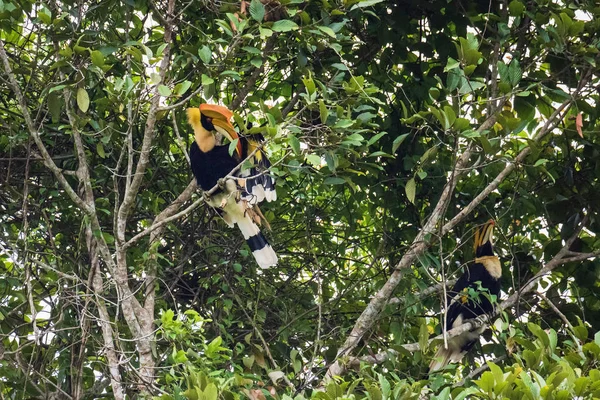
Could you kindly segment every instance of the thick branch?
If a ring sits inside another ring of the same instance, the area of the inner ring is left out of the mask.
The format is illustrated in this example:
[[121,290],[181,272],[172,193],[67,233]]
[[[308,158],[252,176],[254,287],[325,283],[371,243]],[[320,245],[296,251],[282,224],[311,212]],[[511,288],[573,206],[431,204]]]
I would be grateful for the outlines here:
[[[376,320],[379,314],[387,303],[393,291],[400,281],[402,275],[399,270],[409,267],[414,261],[419,256],[431,245],[436,233],[435,227],[441,220],[454,188],[458,177],[466,171],[466,166],[471,154],[471,149],[467,148],[457,161],[449,181],[446,185],[435,208],[424,227],[415,239],[409,249],[396,266],[396,270],[372,299],[356,322],[354,327],[344,344],[338,351],[337,358],[346,355],[354,349],[359,341]],[[518,155],[513,163],[508,164],[500,174],[467,206],[439,230],[442,235],[447,233],[468,215],[515,169],[518,164],[523,162],[530,152],[530,147],[526,147]],[[571,98],[562,103],[548,119],[544,125],[532,140],[538,142],[550,132],[557,125],[564,110],[565,114],[584,86],[580,85]],[[477,129],[481,132],[490,128],[495,122],[497,114],[504,104],[500,104],[495,113]],[[327,374],[327,378],[342,374],[345,369],[336,361],[330,367]],[[587,78],[583,78],[582,82],[589,78],[589,73]]]
[[[575,255],[569,251],[569,248],[587,222],[588,218],[586,216],[576,231],[566,242],[562,249],[524,286],[518,291],[509,296],[506,300],[499,304],[496,310],[493,314],[478,319],[470,320],[461,325],[446,332],[448,339],[462,334],[488,324],[505,310],[514,307],[519,299],[525,294],[532,292],[535,288],[538,281],[545,276],[558,267],[567,263],[581,261],[600,256],[600,250],[593,253],[579,253]],[[379,364],[387,361],[392,357],[398,357],[398,352],[389,348],[388,350],[371,355],[360,357],[353,357],[348,360],[347,366],[355,366],[362,362],[373,364]],[[419,343],[411,343],[401,346],[406,350],[410,352],[415,352],[420,350]],[[443,335],[441,334],[429,339],[428,343],[443,339]],[[567,258],[566,255],[572,255]]]

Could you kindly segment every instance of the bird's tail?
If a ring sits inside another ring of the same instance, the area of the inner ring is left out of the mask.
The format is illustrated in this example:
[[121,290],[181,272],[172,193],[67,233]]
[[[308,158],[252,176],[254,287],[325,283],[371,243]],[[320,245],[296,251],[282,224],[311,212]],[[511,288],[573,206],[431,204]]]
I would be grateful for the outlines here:
[[267,268],[276,265],[278,260],[277,255],[262,233],[261,233],[259,228],[247,213],[240,218],[236,222],[246,241],[251,250],[256,261],[261,268]]
[[222,205],[217,206],[217,204],[225,204],[223,209],[224,213],[223,218],[228,225],[232,227],[237,224],[251,250],[256,261],[262,269],[277,265],[278,258],[272,247],[261,232],[258,226],[251,217],[252,213],[248,211],[247,205],[242,201],[236,201],[233,197],[236,191],[235,182],[232,180],[227,180],[227,186],[226,193],[219,193],[211,199],[211,204],[215,207],[223,207]]
[[447,347],[449,348],[444,348],[443,343],[438,349],[434,357],[429,366],[429,373],[437,371],[441,369],[447,365],[450,361],[456,351],[452,346]]

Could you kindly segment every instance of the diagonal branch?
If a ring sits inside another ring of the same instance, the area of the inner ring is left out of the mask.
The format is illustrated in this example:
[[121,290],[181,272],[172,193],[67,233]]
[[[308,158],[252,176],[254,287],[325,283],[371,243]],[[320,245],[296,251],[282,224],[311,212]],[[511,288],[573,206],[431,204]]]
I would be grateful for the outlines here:
[[[600,256],[600,250],[592,253],[574,253],[568,250],[588,221],[588,216],[586,215],[576,231],[565,243],[561,250],[549,261],[540,270],[529,282],[517,291],[511,294],[506,300],[499,304],[495,312],[485,317],[478,319],[470,320],[461,325],[446,332],[449,339],[488,324],[505,310],[514,307],[523,295],[534,291],[538,281],[558,267],[567,263],[581,261],[595,258]],[[392,357],[397,357],[399,353],[395,350],[389,349],[376,354],[360,357],[353,357],[349,359],[347,367],[351,366],[355,366],[363,362],[371,364],[379,364],[387,361]],[[415,352],[420,350],[419,343],[411,343],[401,346],[406,350],[410,352]],[[435,341],[444,339],[442,334],[441,334],[427,340],[429,344]]]

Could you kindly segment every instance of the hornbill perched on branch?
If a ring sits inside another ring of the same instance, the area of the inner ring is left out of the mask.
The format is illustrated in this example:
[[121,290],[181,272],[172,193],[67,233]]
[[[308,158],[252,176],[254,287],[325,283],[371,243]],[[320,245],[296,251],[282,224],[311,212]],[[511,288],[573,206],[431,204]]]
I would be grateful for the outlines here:
[[[501,290],[500,281],[502,270],[498,257],[494,255],[492,246],[493,242],[493,231],[495,222],[490,220],[476,231],[474,244],[475,254],[475,261],[459,279],[453,288],[448,294],[448,306],[445,329],[448,331],[461,325],[468,320],[493,311],[494,307],[491,296],[498,298]],[[446,349],[442,343],[429,367],[429,371],[434,372],[444,367],[450,362],[459,362],[478,340],[486,327],[482,327],[473,331],[463,333],[448,340]]]
[[[230,227],[237,223],[260,268],[266,268],[277,264],[277,256],[257,225],[263,216],[257,204],[264,200],[271,201],[276,200],[275,182],[272,176],[264,174],[271,164],[255,139],[239,137],[230,121],[233,113],[224,106],[203,104],[196,108],[187,109],[188,121],[194,130],[195,139],[190,148],[191,168],[199,186],[206,192],[218,184],[220,189],[214,195],[207,199],[208,204],[221,209],[223,218]],[[238,140],[234,152],[230,156],[229,145],[217,145],[215,136],[216,132],[220,133],[232,142]],[[234,173],[235,179],[226,178],[236,166],[250,156],[253,166]]]

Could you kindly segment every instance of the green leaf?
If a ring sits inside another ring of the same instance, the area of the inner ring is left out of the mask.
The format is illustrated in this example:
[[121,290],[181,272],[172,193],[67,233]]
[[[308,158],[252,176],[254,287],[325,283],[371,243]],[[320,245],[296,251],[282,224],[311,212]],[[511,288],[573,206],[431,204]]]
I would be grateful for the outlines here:
[[161,96],[166,97],[170,96],[171,94],[172,93],[170,88],[162,84],[158,86],[158,91]]
[[251,17],[258,22],[262,22],[264,18],[265,12],[265,8],[263,4],[262,4],[260,0],[252,0],[249,8]]
[[549,161],[546,159],[539,159],[535,162],[534,167],[535,167],[546,164]]
[[[157,84],[161,82],[161,78],[159,74],[157,73],[151,73],[150,76],[150,84],[154,84],[153,85]],[[120,82],[125,82],[123,81],[122,81]]]
[[308,154],[306,157],[307,162],[312,165],[316,167],[320,166],[321,164],[321,158],[319,155],[315,154]]
[[250,64],[254,66],[255,68],[259,68],[262,66],[263,62],[262,58],[256,57],[250,60]]
[[520,16],[524,13],[526,9],[524,4],[517,0],[514,0],[510,2],[508,7],[510,15],[513,16]]
[[324,180],[323,184],[328,185],[334,185],[345,184],[346,182],[343,178],[337,177],[329,177]]
[[260,55],[262,54],[261,50],[255,47],[248,46],[244,46],[243,48],[242,46],[242,50],[246,50],[245,51],[253,54]]
[[221,76],[229,76],[233,78],[235,80],[241,80],[241,77],[239,73],[235,71],[229,70],[227,70],[220,73]]
[[230,142],[228,149],[229,155],[232,156],[236,150],[237,145],[239,141],[239,138],[237,138]]
[[253,365],[255,360],[255,358],[252,354],[252,356],[246,356],[242,358],[242,361],[245,367],[249,369],[252,368]]
[[385,0],[363,0],[352,6],[350,10],[353,10],[357,8],[362,8],[369,7],[384,1]]
[[479,387],[485,392],[489,394],[493,393],[494,383],[494,375],[489,371],[485,371],[482,375],[480,379],[476,380],[474,380],[475,384]]
[[415,203],[416,187],[416,183],[414,178],[411,178],[406,184],[405,189],[406,195],[409,201],[414,204]]
[[453,125],[456,119],[456,115],[452,107],[447,105],[445,107],[444,105],[445,123],[445,129],[450,129]]
[[348,68],[345,64],[339,63],[334,63],[330,65],[332,66],[332,67],[342,71],[347,71],[348,69]]
[[392,145],[392,153],[395,153],[399,147],[403,142],[409,134],[407,133],[405,134],[403,134],[395,138]]
[[382,137],[388,134],[386,133],[388,132],[383,131],[385,132],[381,132],[372,137],[367,143],[368,146],[370,146],[374,144]]
[[173,356],[173,361],[176,363],[183,363],[187,361],[188,359],[184,350],[178,350]]
[[270,29],[259,27],[259,32],[261,39],[263,39],[267,37],[271,37],[273,33],[274,32]]
[[323,100],[319,100],[319,106],[321,123],[324,124],[326,124],[327,123],[328,113],[329,115],[328,110]]
[[175,94],[180,96],[187,92],[188,91],[192,84],[192,82],[186,80],[186,81],[178,83],[174,88],[174,90]]
[[336,39],[336,35],[334,31],[330,28],[325,26],[317,26],[318,29],[334,39]]
[[464,118],[457,118],[454,123],[452,127],[457,131],[460,132],[467,130],[466,129],[470,128],[470,121]]
[[90,102],[88,93],[87,92],[84,88],[78,88],[76,96],[77,104],[80,110],[84,113],[86,113],[89,107]]
[[281,20],[277,21],[272,25],[271,30],[277,32],[288,32],[293,30],[297,30],[299,28],[297,24],[294,22],[290,20],[284,19],[285,20]]
[[510,83],[513,87],[516,87],[520,81],[522,77],[522,71],[520,67],[519,63],[515,58],[510,64],[508,67],[508,79]]
[[203,391],[203,394],[202,399],[205,400],[218,400],[218,390],[215,384],[215,383],[210,382]]
[[98,142],[96,146],[96,148],[98,155],[102,158],[106,158],[106,156],[103,144],[101,143],[103,142]]
[[288,142],[293,151],[296,155],[299,155],[301,151],[300,147],[300,143],[298,139],[294,135],[290,134],[288,137]]
[[303,77],[302,80],[306,88],[309,95],[312,95],[316,90],[316,86],[313,79],[309,76],[310,77]]
[[91,52],[91,57],[92,63],[96,66],[100,67],[104,65],[105,63],[104,56],[101,51],[95,50]]
[[211,49],[206,46],[201,46],[203,47],[198,50],[198,54],[201,60],[206,64],[210,63],[212,57],[212,53]]
[[209,85],[214,83],[214,80],[205,74],[202,74],[201,79],[202,85]]
[[443,72],[447,72],[451,70],[459,67],[460,65],[459,61],[452,58],[453,57],[448,57],[447,65],[446,66],[443,71]]

